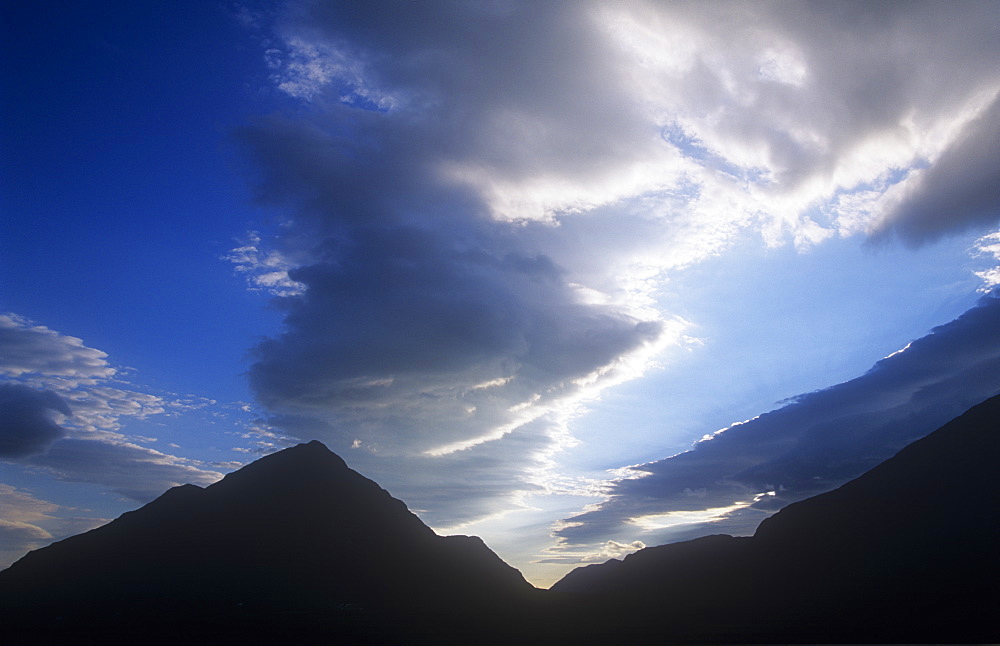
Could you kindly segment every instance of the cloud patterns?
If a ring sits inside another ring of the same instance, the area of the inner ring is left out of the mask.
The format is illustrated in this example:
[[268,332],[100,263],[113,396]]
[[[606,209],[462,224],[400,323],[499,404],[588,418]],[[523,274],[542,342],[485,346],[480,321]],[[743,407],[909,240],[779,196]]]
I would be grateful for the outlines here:
[[[284,331],[256,346],[250,380],[274,425],[297,437],[324,439],[336,450],[361,449],[351,458],[434,518],[456,523],[512,503],[524,491],[544,489],[554,451],[573,442],[565,424],[581,402],[608,385],[638,375],[655,352],[680,339],[686,322],[656,307],[657,287],[671,270],[720,252],[747,231],[769,244],[815,245],[832,236],[892,233],[913,244],[953,231],[997,222],[996,195],[988,188],[995,164],[981,140],[994,135],[1000,61],[995,46],[995,6],[979,3],[864,6],[822,3],[471,3],[295,2],[279,21],[267,58],[276,87],[303,102],[297,111],[258,120],[238,134],[256,172],[258,198],[285,214],[279,230],[242,247],[233,259],[258,287],[274,285],[286,314]],[[465,492],[461,511],[443,511],[449,490]],[[425,469],[433,469],[436,488],[420,484]]]
[[137,501],[146,502],[172,486],[189,482],[208,484],[222,475],[181,459],[137,444],[122,431],[123,421],[185,410],[198,405],[181,399],[171,399],[138,391],[116,376],[118,371],[107,362],[106,353],[85,345],[81,339],[62,334],[14,315],[2,315],[0,319],[0,374],[7,380],[0,384],[0,459],[44,468],[63,480],[101,484]]
[[981,401],[1000,392],[1000,297],[988,294],[974,309],[882,360],[862,376],[830,388],[802,395],[781,408],[707,436],[691,450],[660,461],[631,467],[631,477],[614,483],[607,501],[588,512],[566,520],[557,533],[563,544],[556,554],[612,539],[639,537],[646,543],[661,543],[717,532],[751,534],[761,519],[786,504],[826,491],[854,478]]

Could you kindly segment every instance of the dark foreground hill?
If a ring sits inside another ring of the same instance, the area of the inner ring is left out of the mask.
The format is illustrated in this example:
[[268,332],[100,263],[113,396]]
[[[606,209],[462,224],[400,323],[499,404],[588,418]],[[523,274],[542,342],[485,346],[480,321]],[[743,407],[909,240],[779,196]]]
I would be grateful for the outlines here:
[[714,536],[642,550],[619,561],[577,569],[553,586],[552,592],[562,597],[564,623],[588,640],[613,642],[624,628],[633,642],[667,640],[775,643],[817,642],[1000,643],[1000,439],[1000,397],[994,397],[899,452],[894,457],[838,489],[789,506],[763,522],[753,537]]
[[488,629],[497,636],[516,623],[512,617],[536,590],[477,538],[462,536],[440,537],[375,483],[352,470],[324,445],[313,441],[262,458],[204,489],[191,485],[176,487],[137,511],[127,513],[107,525],[30,553],[0,574],[0,617],[5,635],[15,631],[24,639],[65,639],[65,643],[145,640],[199,643],[298,643],[312,641],[435,641]]
[[762,523],[754,537],[715,536],[642,550],[624,559],[573,571],[546,593],[535,589],[475,537],[439,537],[378,485],[358,474],[318,442],[308,443],[265,457],[206,488],[184,485],[103,527],[32,552],[0,574],[0,634],[6,643],[87,643],[298,644],[302,643],[521,644],[896,642],[1000,643],[1000,488],[995,480],[1000,452],[1000,396],[980,405],[838,490],[789,506]]

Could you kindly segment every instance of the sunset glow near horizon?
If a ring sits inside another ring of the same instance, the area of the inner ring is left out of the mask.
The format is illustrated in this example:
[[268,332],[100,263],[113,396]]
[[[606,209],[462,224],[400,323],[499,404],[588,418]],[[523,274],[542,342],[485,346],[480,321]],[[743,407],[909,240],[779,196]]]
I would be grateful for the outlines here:
[[402,501],[439,533],[475,534],[537,586],[548,586],[575,566],[622,557],[642,547],[714,533],[747,534],[781,506],[840,485],[1000,389],[1000,5],[995,2],[907,3],[787,2],[192,2],[9,2],[0,11],[3,47],[0,155],[0,568],[41,545],[96,527],[182,483],[208,484],[264,454],[316,438]]

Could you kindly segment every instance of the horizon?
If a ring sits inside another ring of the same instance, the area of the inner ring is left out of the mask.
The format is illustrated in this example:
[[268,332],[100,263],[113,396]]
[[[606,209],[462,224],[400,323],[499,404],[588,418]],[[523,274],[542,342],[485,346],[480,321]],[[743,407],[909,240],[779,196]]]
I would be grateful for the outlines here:
[[847,3],[448,2],[190,1],[130,5],[96,0],[82,3],[11,2],[4,6],[0,164],[0,569],[32,549],[101,525],[184,482],[204,486],[263,455],[315,439],[402,501],[438,534],[476,534],[534,585],[546,588],[574,567],[622,557],[639,548],[717,533],[745,535],[782,506],[840,486],[1000,389],[1000,158],[1000,5],[988,1],[861,6]]

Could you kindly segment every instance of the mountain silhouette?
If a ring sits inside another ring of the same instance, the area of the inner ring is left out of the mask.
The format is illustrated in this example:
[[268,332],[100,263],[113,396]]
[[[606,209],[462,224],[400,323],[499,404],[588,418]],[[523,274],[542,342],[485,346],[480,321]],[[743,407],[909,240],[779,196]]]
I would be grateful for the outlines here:
[[195,643],[241,641],[247,638],[304,641],[341,637],[357,641],[411,641],[482,629],[480,622],[496,621],[499,632],[512,623],[503,617],[537,591],[475,536],[439,536],[374,482],[349,469],[342,459],[315,440],[262,458],[204,489],[190,484],[173,488],[147,505],[104,526],[31,552],[0,574],[0,615],[8,632],[13,624],[26,635],[72,636],[75,641],[135,638],[155,624],[164,641],[196,636]]
[[996,616],[1000,603],[1000,491],[994,479],[1000,452],[1000,397],[994,397],[905,449],[889,460],[838,489],[788,506],[763,522],[753,537],[712,536],[641,550],[623,559],[576,569],[546,592],[535,589],[476,537],[437,535],[397,500],[316,441],[263,457],[206,488],[184,485],[102,527],[31,552],[0,574],[0,632],[9,643],[224,643],[593,644],[686,642],[747,643],[1000,642]]
[[576,634],[593,641],[615,640],[625,629],[633,642],[663,640],[777,643],[814,642],[998,643],[1000,636],[1000,493],[996,478],[1000,449],[1000,397],[994,397],[900,451],[897,455],[838,489],[791,505],[762,522],[753,537],[712,536],[641,550],[623,559],[573,570],[550,590],[561,597],[562,622]]

